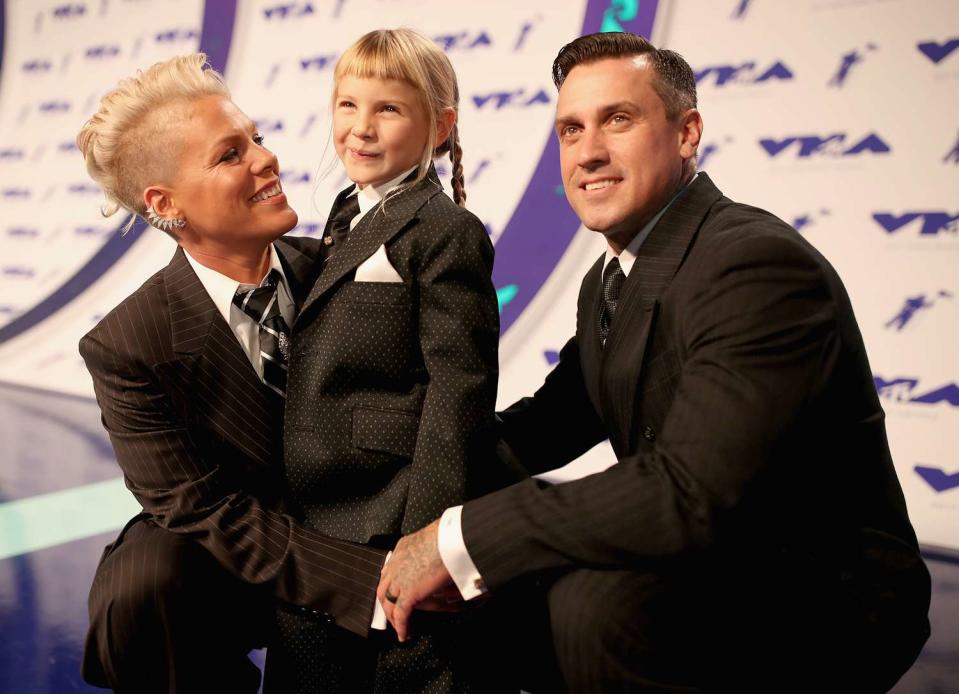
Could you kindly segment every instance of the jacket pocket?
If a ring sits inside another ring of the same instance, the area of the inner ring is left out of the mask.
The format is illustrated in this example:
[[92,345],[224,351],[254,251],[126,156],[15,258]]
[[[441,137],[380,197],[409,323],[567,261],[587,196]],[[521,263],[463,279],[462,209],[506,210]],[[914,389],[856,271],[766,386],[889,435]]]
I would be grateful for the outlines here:
[[382,452],[411,459],[414,455],[419,425],[419,414],[398,410],[358,406],[353,408],[352,441],[355,448]]

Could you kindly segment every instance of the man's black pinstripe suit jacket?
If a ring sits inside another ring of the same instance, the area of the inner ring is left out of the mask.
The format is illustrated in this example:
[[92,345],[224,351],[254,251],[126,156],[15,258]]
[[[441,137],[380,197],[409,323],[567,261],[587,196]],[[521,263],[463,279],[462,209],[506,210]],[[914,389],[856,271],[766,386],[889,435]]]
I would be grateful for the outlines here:
[[727,199],[702,172],[666,211],[643,245],[626,280],[605,348],[598,335],[603,257],[586,274],[579,297],[576,334],[563,348],[558,364],[535,394],[502,412],[502,438],[531,475],[559,467],[608,437],[618,461],[605,472],[553,487],[532,479],[465,504],[462,519],[466,547],[489,587],[494,591],[518,578],[585,569],[634,571],[647,585],[633,624],[637,641],[702,675],[692,679],[709,682],[707,660],[734,673],[756,671],[764,657],[796,657],[807,675],[817,671],[816,649],[824,638],[847,639],[845,647],[884,642],[893,654],[881,667],[908,666],[928,634],[929,577],[921,559],[887,443],[883,417],[861,337],[844,287],[829,263],[793,229],[769,213]]

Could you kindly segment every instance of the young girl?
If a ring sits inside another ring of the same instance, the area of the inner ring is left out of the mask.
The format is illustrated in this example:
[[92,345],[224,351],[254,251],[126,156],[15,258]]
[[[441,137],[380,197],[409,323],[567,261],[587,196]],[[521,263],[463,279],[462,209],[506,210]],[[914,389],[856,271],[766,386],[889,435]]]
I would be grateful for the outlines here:
[[[288,380],[284,446],[291,501],[307,526],[334,537],[380,548],[391,548],[401,536],[432,522],[447,508],[512,480],[494,461],[491,436],[497,379],[498,309],[491,277],[493,249],[482,222],[463,208],[465,197],[457,121],[458,89],[451,63],[434,43],[411,30],[372,31],[347,49],[334,72],[333,135],[336,150],[354,184],[338,195],[325,230],[323,267],[295,322]],[[486,627],[491,609],[479,608],[460,614],[422,613],[412,642],[398,644],[394,633],[373,629],[366,641],[323,619],[324,607],[311,615],[279,613],[280,642],[271,647],[267,683],[282,681],[282,691],[508,691],[492,650],[500,640]],[[454,202],[444,194],[432,164],[433,157],[448,152],[452,161]]]

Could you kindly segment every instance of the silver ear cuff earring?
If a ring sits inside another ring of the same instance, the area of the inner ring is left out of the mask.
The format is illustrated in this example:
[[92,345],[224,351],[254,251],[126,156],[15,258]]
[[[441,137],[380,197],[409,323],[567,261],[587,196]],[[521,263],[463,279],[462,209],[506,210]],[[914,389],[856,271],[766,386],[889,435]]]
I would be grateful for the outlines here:
[[175,229],[183,228],[186,224],[186,220],[181,218],[164,218],[159,216],[151,206],[146,209],[147,220],[151,225],[160,230],[168,233]]

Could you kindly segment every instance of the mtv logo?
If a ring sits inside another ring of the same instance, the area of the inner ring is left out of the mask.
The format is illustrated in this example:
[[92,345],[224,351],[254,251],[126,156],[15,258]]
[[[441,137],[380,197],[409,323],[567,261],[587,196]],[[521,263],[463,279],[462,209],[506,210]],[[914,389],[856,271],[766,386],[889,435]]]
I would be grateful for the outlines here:
[[792,136],[780,139],[763,138],[758,141],[770,157],[775,158],[785,151],[792,149],[798,159],[816,157],[848,157],[860,155],[867,152],[874,154],[886,154],[892,150],[889,146],[877,133],[871,133],[849,146],[846,133],[836,133],[825,136],[811,135]]
[[778,60],[765,67],[757,68],[757,61],[749,61],[736,65],[719,65],[707,67],[694,73],[697,84],[706,83],[708,78],[712,77],[716,87],[721,87],[731,84],[760,84],[772,80],[789,80],[794,79],[794,73],[783,61]]
[[911,211],[898,214],[887,212],[877,212],[872,215],[874,220],[890,235],[898,233],[904,228],[910,226],[919,229],[919,235],[924,237],[937,236],[941,234],[950,234],[955,235],[959,230],[959,213],[954,215],[944,211]]

